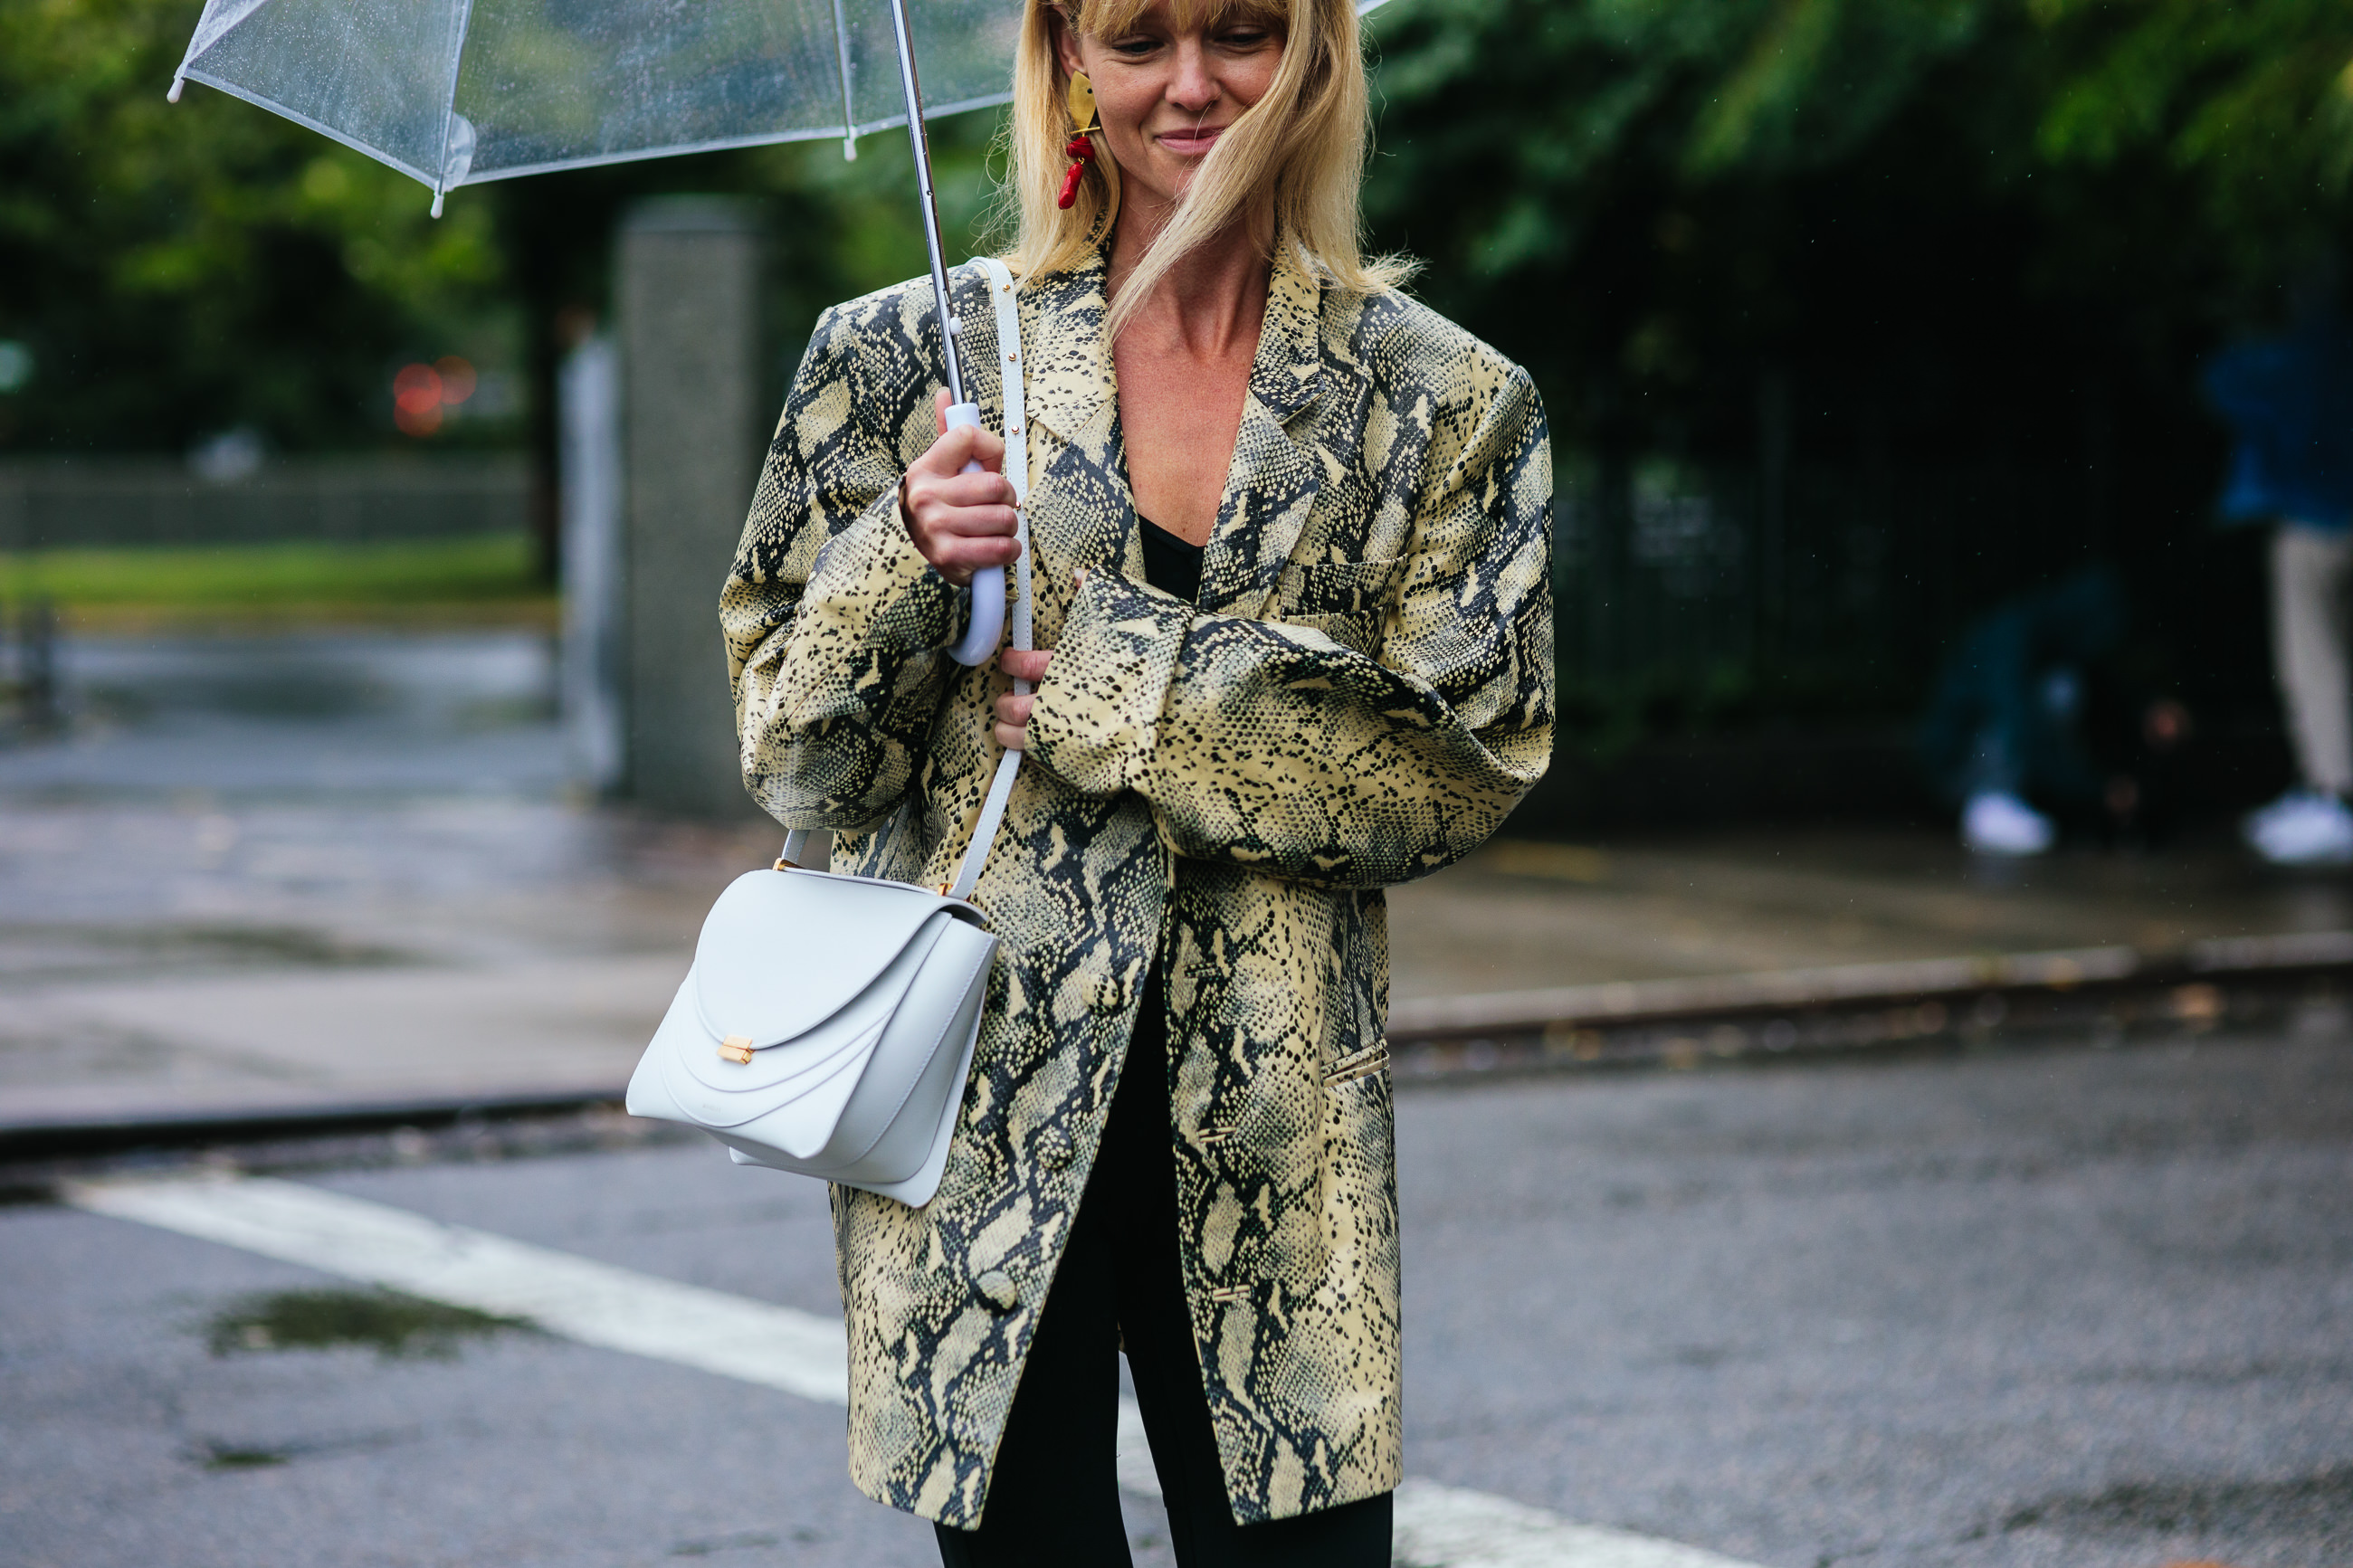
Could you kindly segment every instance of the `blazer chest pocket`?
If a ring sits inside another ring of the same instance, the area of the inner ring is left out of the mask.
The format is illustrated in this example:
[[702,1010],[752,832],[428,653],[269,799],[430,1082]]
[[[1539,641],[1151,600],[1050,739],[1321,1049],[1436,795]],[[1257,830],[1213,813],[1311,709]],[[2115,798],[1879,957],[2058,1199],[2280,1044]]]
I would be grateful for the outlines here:
[[1371,657],[1377,654],[1393,589],[1406,563],[1401,557],[1359,561],[1295,563],[1286,566],[1279,583],[1275,620],[1323,632],[1342,645]]

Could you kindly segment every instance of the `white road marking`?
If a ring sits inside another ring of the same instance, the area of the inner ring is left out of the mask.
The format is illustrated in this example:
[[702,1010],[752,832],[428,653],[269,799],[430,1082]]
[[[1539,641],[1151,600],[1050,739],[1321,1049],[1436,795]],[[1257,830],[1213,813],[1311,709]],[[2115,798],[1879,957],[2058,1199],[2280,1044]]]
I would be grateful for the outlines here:
[[1409,1478],[1396,1491],[1395,1560],[1398,1568],[1755,1568],[1750,1564],[1673,1542],[1611,1529],[1574,1524],[1546,1511],[1491,1495]]
[[[162,1178],[113,1178],[62,1184],[59,1197],[81,1210],[176,1232],[343,1277],[494,1314],[529,1319],[543,1330],[577,1342],[677,1363],[836,1405],[847,1404],[846,1337],[838,1321],[647,1275],[296,1183],[211,1173]],[[1396,1546],[1398,1568],[1754,1568],[1732,1559],[1657,1538],[1572,1523],[1507,1499],[1409,1479],[1396,1493]],[[1120,1484],[1145,1497],[1160,1495],[1138,1409],[1123,1400],[1117,1441]]]
[[411,1212],[280,1179],[206,1177],[70,1183],[61,1195],[76,1207],[178,1232],[340,1276],[495,1314],[529,1318],[544,1331],[586,1343],[679,1363],[838,1405],[847,1404],[847,1339],[839,1321],[654,1277],[427,1218]]

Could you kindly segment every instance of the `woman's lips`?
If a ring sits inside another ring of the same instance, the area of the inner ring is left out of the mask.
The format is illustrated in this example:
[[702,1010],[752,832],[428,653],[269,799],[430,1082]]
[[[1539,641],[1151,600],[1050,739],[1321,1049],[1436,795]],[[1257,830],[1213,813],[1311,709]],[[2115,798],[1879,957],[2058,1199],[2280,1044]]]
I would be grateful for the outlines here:
[[1161,133],[1155,138],[1158,142],[1172,152],[1186,154],[1205,153],[1226,127],[1189,127]]

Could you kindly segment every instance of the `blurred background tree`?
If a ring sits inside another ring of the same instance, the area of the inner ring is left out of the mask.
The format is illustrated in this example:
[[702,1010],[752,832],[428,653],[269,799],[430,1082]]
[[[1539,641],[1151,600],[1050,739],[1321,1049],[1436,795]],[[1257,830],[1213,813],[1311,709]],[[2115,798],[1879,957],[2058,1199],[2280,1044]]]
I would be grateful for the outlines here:
[[[26,363],[0,391],[0,452],[180,451],[228,429],[249,431],[270,449],[291,452],[522,443],[541,470],[535,529],[545,545],[554,533],[554,375],[560,355],[603,312],[614,226],[622,206],[643,195],[675,191],[747,193],[767,198],[775,218],[776,391],[817,310],[922,267],[903,138],[870,136],[858,161],[845,162],[836,142],[642,163],[467,189],[437,222],[416,183],[316,133],[193,83],[178,106],[163,97],[203,0],[27,0],[0,9],[0,340]],[[452,354],[522,385],[513,417],[455,421],[422,443],[395,430],[391,376],[401,363]],[[935,131],[943,204],[953,227],[969,234],[988,199],[983,163],[993,124],[967,115]]]
[[0,339],[21,343],[31,363],[12,394],[0,397],[0,448],[178,450],[202,436],[245,425],[290,449],[390,437],[389,359],[405,352],[447,353],[497,327],[508,270],[487,208],[460,209],[436,225],[406,178],[292,123],[200,89],[174,107],[163,96],[202,5],[181,0],[18,0],[0,9]]
[[[2191,689],[2211,708],[2268,705],[2253,552],[2208,526],[2221,439],[2196,400],[2195,368],[2223,337],[2275,313],[2284,283],[2347,237],[2353,10],[2307,0],[1409,0],[1373,17],[1381,87],[1379,151],[1367,204],[1380,241],[1430,258],[1422,295],[1531,364],[1575,466],[1563,536],[1565,697],[1573,729],[1604,750],[1638,734],[1772,716],[1903,711],[1954,626],[1994,597],[2087,558],[2115,556],[2132,580],[2153,680]],[[1713,494],[1715,533],[1671,504],[1677,489]],[[1682,569],[1681,597],[1650,580]],[[1679,517],[1692,561],[1672,562]]]
[[[1538,365],[1560,421],[1597,432],[1630,399],[1681,423],[1745,419],[1693,398],[1700,384],[1767,360],[1896,361],[1936,351],[1925,372],[2001,363],[2017,369],[2090,349],[2150,373],[2229,321],[2260,316],[2286,276],[2345,237],[2353,132],[2353,11],[2319,0],[1722,0],[1703,7],[1649,0],[1407,0],[1373,17],[1381,69],[1380,145],[1368,203],[1380,238],[1431,260],[1422,291]],[[1971,440],[1946,421],[2005,416],[1970,398],[1970,408],[1937,407],[1936,443]],[[2046,335],[2064,317],[2066,348]]]

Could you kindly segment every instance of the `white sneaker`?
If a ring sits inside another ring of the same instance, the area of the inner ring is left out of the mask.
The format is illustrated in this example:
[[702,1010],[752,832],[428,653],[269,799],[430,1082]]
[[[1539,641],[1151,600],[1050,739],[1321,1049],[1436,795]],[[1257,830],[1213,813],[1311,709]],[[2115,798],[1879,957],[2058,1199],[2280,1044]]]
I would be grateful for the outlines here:
[[2027,858],[2047,852],[2055,838],[2055,827],[2049,818],[2032,809],[2016,795],[2006,791],[1982,791],[1969,797],[1963,814],[1961,834],[1964,846],[1975,854]]
[[2267,860],[2280,865],[2329,865],[2353,862],[2353,809],[2335,795],[2296,789],[2247,816],[2242,827],[2248,843]]

